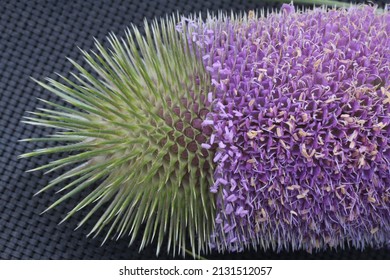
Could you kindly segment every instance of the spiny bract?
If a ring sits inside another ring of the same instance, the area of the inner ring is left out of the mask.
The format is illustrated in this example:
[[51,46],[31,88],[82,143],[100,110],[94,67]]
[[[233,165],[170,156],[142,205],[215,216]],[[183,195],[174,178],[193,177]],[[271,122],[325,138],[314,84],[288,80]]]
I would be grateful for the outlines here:
[[210,128],[201,124],[211,105],[205,97],[210,91],[209,76],[187,42],[175,29],[176,19],[168,19],[151,25],[145,23],[145,38],[136,27],[127,31],[125,39],[119,39],[113,34],[108,39],[111,46],[111,51],[105,50],[100,43],[96,42],[98,53],[83,52],[87,63],[95,72],[91,73],[75,62],[71,61],[80,74],[72,74],[76,83],[62,76],[63,83],[48,79],[49,84],[37,82],[42,86],[72,105],[73,109],[45,101],[55,110],[41,109],[31,117],[27,117],[26,123],[57,128],[57,132],[49,138],[27,140],[67,141],[71,144],[38,150],[21,156],[26,157],[62,152],[77,152],[35,169],[57,169],[73,164],[82,163],[54,180],[43,190],[51,188],[69,178],[75,179],[60,190],[68,192],[47,209],[52,208],[80,191],[89,188],[90,193],[67,215],[65,220],[84,207],[94,205],[91,211],[79,224],[83,225],[100,206],[106,209],[91,232],[97,234],[105,227],[109,227],[106,239],[111,235],[119,237],[131,234],[131,243],[139,233],[143,236],[141,248],[157,238],[157,254],[167,232],[168,249],[184,253],[188,239],[193,250],[207,251],[209,237],[213,229],[214,215],[214,197],[209,191],[213,176],[210,152],[203,148],[211,132]]
[[70,191],[48,208],[54,207],[79,191],[89,188],[91,192],[67,215],[66,219],[82,208],[96,203],[81,225],[100,207],[106,210],[91,232],[97,234],[107,226],[107,237],[131,235],[132,242],[138,233],[143,236],[141,248],[157,238],[157,253],[166,237],[168,250],[184,253],[185,248],[191,248],[193,253],[205,253],[214,248],[222,252],[241,250],[248,247],[277,250],[286,249],[311,249],[343,246],[347,243],[359,248],[385,245],[390,237],[390,92],[390,14],[367,6],[338,10],[317,9],[313,11],[295,12],[293,5],[283,5],[281,12],[258,17],[254,12],[238,16],[210,15],[204,22],[200,17],[169,19],[151,25],[145,24],[145,37],[135,28],[127,32],[125,40],[110,36],[111,51],[107,51],[97,42],[98,54],[83,52],[94,74],[72,61],[80,73],[72,76],[76,82],[63,78],[64,84],[49,79],[49,84],[39,83],[72,105],[74,109],[47,102],[54,110],[43,109],[25,121],[32,124],[55,127],[58,131],[51,137],[30,140],[53,140],[75,142],[68,145],[47,148],[23,155],[27,157],[59,152],[72,152],[68,156],[38,168],[54,170],[78,163],[82,163],[53,180],[43,191],[71,178],[75,179],[60,190]]

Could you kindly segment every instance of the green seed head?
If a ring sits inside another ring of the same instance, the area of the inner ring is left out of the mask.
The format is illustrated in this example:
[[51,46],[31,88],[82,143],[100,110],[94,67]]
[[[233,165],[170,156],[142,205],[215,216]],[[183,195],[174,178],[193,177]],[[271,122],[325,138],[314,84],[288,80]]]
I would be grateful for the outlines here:
[[89,72],[78,63],[71,61],[79,73],[73,75],[73,81],[61,76],[62,82],[48,79],[48,83],[37,82],[73,106],[68,108],[46,101],[53,109],[40,109],[31,117],[26,117],[26,123],[57,128],[51,137],[27,140],[61,141],[69,144],[36,150],[21,157],[27,157],[60,152],[70,152],[71,154],[33,170],[46,169],[53,170],[71,165],[72,169],[52,181],[42,191],[59,185],[69,178],[74,179],[60,190],[67,192],[47,209],[50,209],[84,189],[89,189],[89,194],[68,213],[65,220],[84,207],[92,209],[80,223],[80,227],[100,208],[106,209],[90,233],[95,235],[105,229],[107,237],[121,237],[130,235],[130,244],[137,235],[142,235],[141,249],[150,242],[157,241],[157,254],[166,236],[167,249],[184,254],[184,249],[190,247],[194,253],[207,251],[209,237],[213,229],[214,213],[214,199],[208,189],[212,184],[213,172],[209,154],[201,145],[207,141],[211,131],[201,125],[210,108],[206,96],[209,91],[209,78],[184,36],[175,31],[176,19],[168,19],[151,25],[145,23],[145,37],[141,35],[137,27],[128,30],[124,39],[119,39],[113,35],[109,36],[110,49],[106,51],[100,43],[96,42],[97,52],[83,52],[86,61],[94,72]]

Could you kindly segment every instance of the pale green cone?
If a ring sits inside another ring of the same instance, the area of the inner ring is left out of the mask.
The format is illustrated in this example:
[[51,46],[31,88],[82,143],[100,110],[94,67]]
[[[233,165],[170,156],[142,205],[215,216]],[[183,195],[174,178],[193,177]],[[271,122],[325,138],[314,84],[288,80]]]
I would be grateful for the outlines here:
[[[157,23],[145,24],[145,38],[136,27],[128,30],[124,39],[119,39],[113,35],[109,36],[110,50],[106,50],[96,41],[97,53],[82,52],[87,62],[95,72],[91,73],[72,60],[70,61],[80,73],[74,74],[77,84],[63,77],[61,83],[47,78],[48,83],[37,82],[44,87],[78,109],[72,109],[46,101],[53,109],[39,109],[24,121],[29,124],[56,128],[55,134],[45,138],[27,139],[23,141],[67,141],[67,145],[44,148],[22,155],[23,158],[61,152],[72,152],[67,156],[33,170],[45,169],[50,171],[69,166],[75,167],[55,179],[39,192],[53,187],[62,188],[62,195],[48,210],[83,190],[88,189],[89,193],[81,202],[71,201],[76,207],[66,215],[65,220],[84,207],[91,209],[88,215],[78,225],[82,225],[100,208],[106,209],[91,232],[94,236],[103,231],[106,237],[118,238],[128,236],[131,244],[137,235],[142,235],[141,248],[157,239],[157,254],[160,250],[165,237],[167,250],[183,254],[188,246],[195,253],[207,252],[209,237],[213,230],[214,216],[214,197],[209,191],[213,179],[212,158],[200,145],[209,139],[200,126],[210,106],[206,101],[206,96],[210,90],[209,78],[184,36],[175,31],[176,19],[170,18]],[[72,182],[65,186],[64,181],[72,177]]]

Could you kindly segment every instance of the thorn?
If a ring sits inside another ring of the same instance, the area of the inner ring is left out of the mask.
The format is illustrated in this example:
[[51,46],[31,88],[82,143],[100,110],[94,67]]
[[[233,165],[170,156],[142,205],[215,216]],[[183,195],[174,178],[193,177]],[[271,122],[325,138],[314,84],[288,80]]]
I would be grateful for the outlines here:
[[[58,224],[59,225],[60,225],[67,220],[67,217],[65,217],[65,218],[61,220]],[[74,232],[76,229],[75,227]]]
[[54,171],[54,169],[52,169],[50,170],[46,171],[42,174],[46,175]]
[[49,207],[47,208],[38,215],[42,215],[52,209]]
[[[34,172],[39,170],[39,166],[38,168],[37,168],[30,169],[24,172],[29,173]],[[26,157],[22,157],[20,158],[24,158]]]
[[[78,224],[75,229],[75,230],[79,229],[82,225],[82,223],[78,223]],[[90,233],[86,235],[88,237]]]
[[36,192],[34,195],[33,193],[33,197],[35,197],[41,193],[41,191]]

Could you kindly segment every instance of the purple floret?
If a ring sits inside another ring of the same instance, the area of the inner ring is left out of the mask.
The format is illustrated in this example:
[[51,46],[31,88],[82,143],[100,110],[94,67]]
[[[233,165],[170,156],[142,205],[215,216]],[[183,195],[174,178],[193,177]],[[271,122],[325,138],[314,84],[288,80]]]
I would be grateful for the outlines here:
[[331,247],[343,247],[346,243],[358,248],[384,246],[390,237],[390,13],[380,13],[371,7],[357,7],[346,10],[318,10],[296,13],[292,5],[283,5],[281,13],[258,18],[217,20],[211,17],[203,24],[195,25],[192,40],[199,47],[206,70],[210,74],[214,92],[209,98],[214,103],[214,110],[209,113],[207,123],[215,128],[210,147],[215,147],[215,182],[210,191],[217,193],[217,210],[215,232],[212,237],[213,246],[220,251],[238,251],[251,246],[276,250],[303,249],[308,250]]

